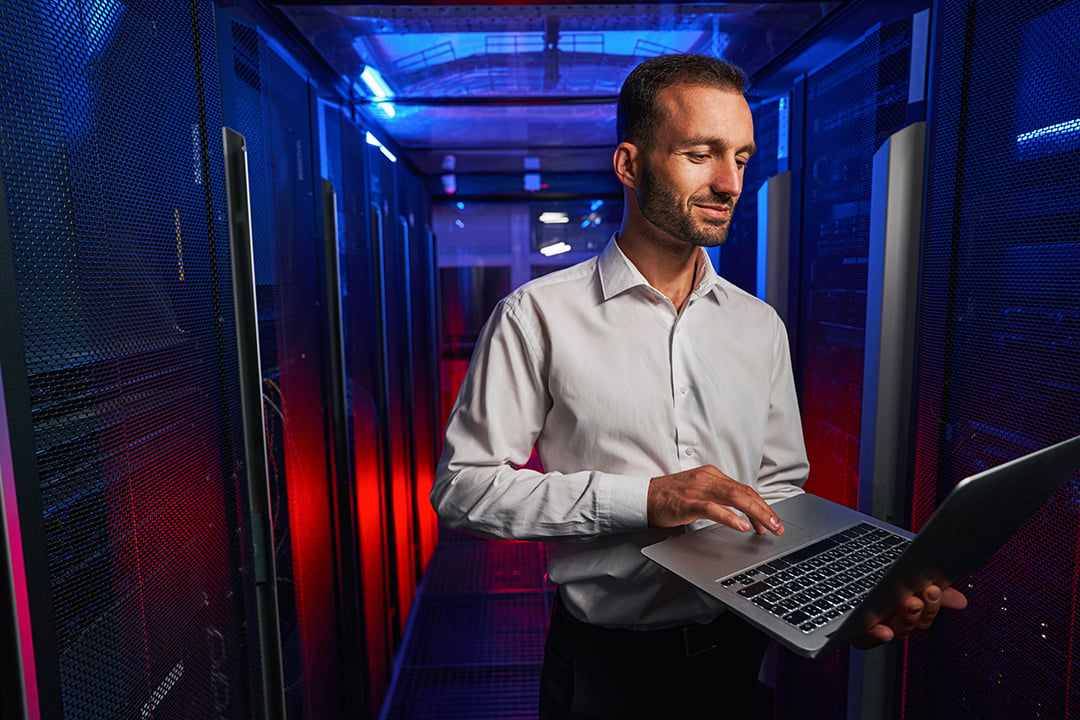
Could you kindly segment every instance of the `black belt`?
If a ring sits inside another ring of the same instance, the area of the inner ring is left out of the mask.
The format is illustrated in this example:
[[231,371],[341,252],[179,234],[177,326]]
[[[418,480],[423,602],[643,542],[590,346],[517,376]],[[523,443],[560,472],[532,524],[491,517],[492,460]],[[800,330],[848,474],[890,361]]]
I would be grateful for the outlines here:
[[642,629],[608,628],[587,623],[571,616],[556,592],[551,625],[548,633],[558,634],[558,642],[578,648],[583,653],[623,654],[644,653],[654,657],[692,657],[703,654],[732,639],[733,626],[740,622],[726,613],[710,623],[691,623],[681,626],[654,630]]

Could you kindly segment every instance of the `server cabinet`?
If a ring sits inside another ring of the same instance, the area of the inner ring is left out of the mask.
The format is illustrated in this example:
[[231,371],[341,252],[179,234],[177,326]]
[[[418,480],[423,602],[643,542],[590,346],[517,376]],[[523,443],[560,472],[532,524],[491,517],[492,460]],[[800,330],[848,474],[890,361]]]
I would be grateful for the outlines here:
[[0,369],[5,433],[0,468],[10,572],[19,646],[4,651],[21,663],[25,703],[4,695],[4,717],[81,718],[264,717],[252,598],[253,576],[245,497],[227,232],[221,220],[225,203],[212,5],[194,1],[185,3],[8,1],[0,13],[0,153],[4,217],[0,219]]
[[391,621],[396,642],[402,635],[419,579],[419,550],[416,525],[416,509],[417,497],[414,471],[412,409],[409,405],[411,374],[411,329],[409,325],[409,283],[406,245],[409,239],[401,221],[396,159],[373,135],[366,148],[368,176],[369,220],[377,264],[377,284],[376,303],[382,366],[386,368],[380,405],[384,427],[384,483],[389,511],[391,543]]
[[788,155],[790,124],[790,98],[786,95],[751,102],[754,124],[754,136],[757,149],[744,171],[743,188],[727,239],[720,249],[717,267],[718,273],[747,292],[756,295],[757,289],[759,240],[758,236],[759,216],[758,191],[769,178],[788,169]]
[[221,11],[218,20],[224,123],[246,138],[252,238],[271,514],[287,717],[291,718],[340,718],[357,687],[349,676],[349,648],[360,639],[348,633],[351,596],[341,592],[341,536],[350,536],[336,513],[332,439],[332,409],[323,226],[323,194],[316,153],[315,99],[306,73],[282,50],[275,49],[258,30]]
[[811,467],[808,489],[853,508],[858,500],[858,456],[867,284],[866,275],[869,241],[872,159],[877,148],[909,121],[908,108],[912,37],[911,18],[877,28],[840,56],[808,76],[805,82],[805,135],[801,192],[801,272],[802,304],[799,315],[799,342],[797,352],[797,382],[803,398],[803,421]]
[[408,286],[407,304],[410,370],[408,383],[414,480],[416,490],[415,519],[419,557],[418,571],[422,573],[438,541],[438,520],[429,500],[440,447],[439,404],[440,397],[437,348],[438,330],[438,316],[435,305],[437,291],[435,273],[434,237],[431,227],[431,203],[421,180],[411,173],[399,173],[399,196],[402,201],[399,223],[405,243],[405,263]]
[[[921,118],[923,107],[909,92],[913,68],[920,73],[925,65],[912,57],[913,21],[911,17],[878,26],[831,61],[806,76],[793,91],[794,112],[802,119],[798,172],[793,173],[793,242],[798,242],[799,307],[794,347],[797,384],[810,467],[807,490],[853,508],[858,505],[860,428],[863,382],[873,155],[888,137],[911,121]],[[849,653],[842,650],[812,664],[784,652],[781,658],[778,701],[780,716],[847,718]]]
[[[930,86],[928,192],[921,273],[913,527],[919,528],[944,494],[966,475],[1080,433],[1080,177],[1080,35],[1080,3],[1039,1],[1017,4],[986,2],[941,2],[936,5],[935,65]],[[1080,666],[1076,609],[1080,584],[1080,485],[1074,476],[1022,531],[963,586],[971,603],[965,611],[943,617],[928,636],[909,642],[904,717],[1002,719],[1075,717],[1080,710]]]
[[372,699],[369,716],[374,716],[376,699],[383,697],[389,684],[395,644],[391,618],[390,546],[387,494],[382,478],[384,433],[381,415],[383,373],[376,298],[378,264],[371,227],[365,133],[356,126],[345,111],[329,103],[322,107],[325,153],[325,173],[337,189],[338,203],[339,284],[341,291],[342,326],[345,370],[345,406],[349,477],[352,498],[347,508],[354,518],[353,555],[356,559],[354,586],[362,615],[362,669],[367,696]]

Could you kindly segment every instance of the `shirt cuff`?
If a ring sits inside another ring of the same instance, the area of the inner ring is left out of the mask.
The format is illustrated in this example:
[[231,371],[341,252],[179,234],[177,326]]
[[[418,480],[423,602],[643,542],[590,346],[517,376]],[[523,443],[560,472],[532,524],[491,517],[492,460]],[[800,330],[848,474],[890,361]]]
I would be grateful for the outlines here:
[[596,497],[598,506],[596,512],[602,532],[620,532],[638,530],[648,527],[647,509],[648,491],[651,478],[646,477],[601,473],[597,473],[596,483],[597,487]]

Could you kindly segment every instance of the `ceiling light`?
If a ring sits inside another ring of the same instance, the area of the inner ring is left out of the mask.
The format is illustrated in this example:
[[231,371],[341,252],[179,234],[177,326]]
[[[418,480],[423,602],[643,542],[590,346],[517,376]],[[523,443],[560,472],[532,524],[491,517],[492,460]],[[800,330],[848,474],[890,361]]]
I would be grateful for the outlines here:
[[382,154],[388,158],[392,162],[397,162],[397,158],[390,150],[385,147],[383,143],[376,138],[370,131],[366,131],[366,142],[370,145],[378,147]]
[[540,248],[539,252],[548,257],[568,252],[573,248],[570,245],[564,242],[559,242],[552,245]]
[[538,218],[541,223],[548,224],[564,224],[569,223],[570,220],[567,214],[563,212],[544,212]]
[[393,92],[379,73],[373,66],[365,66],[360,78],[377,99],[387,99],[393,97]]

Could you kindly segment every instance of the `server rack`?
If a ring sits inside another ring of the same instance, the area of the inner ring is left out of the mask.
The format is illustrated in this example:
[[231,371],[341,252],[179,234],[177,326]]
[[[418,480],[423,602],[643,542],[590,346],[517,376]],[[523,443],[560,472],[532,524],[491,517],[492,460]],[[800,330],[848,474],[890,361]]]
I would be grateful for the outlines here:
[[395,173],[396,159],[392,160],[383,152],[385,146],[372,144],[367,146],[371,231],[376,240],[379,334],[385,372],[382,397],[383,420],[386,430],[384,437],[385,478],[392,542],[392,624],[395,642],[401,638],[418,583],[419,550],[417,541],[414,505],[418,501],[414,480],[411,409],[408,404],[411,363],[408,306],[409,281],[405,264],[407,236],[403,234],[399,213],[400,204]]
[[341,592],[343,530],[335,505],[337,485],[333,439],[335,422],[327,309],[323,190],[319,172],[315,94],[306,69],[256,28],[222,11],[218,21],[225,123],[247,139],[256,301],[270,497],[270,534],[273,538],[286,711],[289,718],[339,717],[345,706],[357,706],[345,660],[357,639],[347,635],[355,599]]
[[744,171],[743,188],[727,239],[720,249],[717,265],[718,273],[747,292],[756,295],[757,289],[759,243],[758,238],[759,214],[757,194],[760,188],[768,179],[788,169],[788,155],[790,124],[790,98],[785,94],[761,100],[752,100],[751,105],[754,121],[754,137],[757,150]]
[[[909,90],[913,67],[921,70],[925,65],[912,61],[913,18],[907,17],[875,27],[850,47],[797,82],[791,92],[792,244],[792,287],[798,288],[799,301],[792,327],[796,380],[811,471],[806,490],[854,508],[859,500],[859,449],[865,337],[873,155],[890,135],[921,116],[923,105],[912,101]],[[842,650],[811,664],[784,651],[779,657],[777,711],[782,717],[806,713],[815,718],[850,718],[848,703],[849,652]]]
[[354,537],[358,592],[361,603],[365,684],[369,698],[382,698],[388,686],[396,641],[392,628],[394,600],[390,574],[391,551],[388,496],[383,480],[385,428],[382,422],[382,390],[384,379],[377,313],[377,262],[375,238],[369,231],[371,223],[366,164],[369,160],[364,135],[342,108],[324,105],[326,175],[339,189],[339,264],[346,376],[345,398],[349,455],[349,484],[353,498],[347,509],[354,516]]
[[11,2],[0,9],[0,153],[5,211],[0,247],[3,339],[0,350],[7,452],[2,461],[4,510],[24,686],[18,708],[3,699],[5,717],[215,717],[263,717],[246,500],[240,480],[243,469],[226,229],[220,222],[225,202],[211,3],[194,1],[182,4],[138,2],[108,4]]
[[[1080,159],[1080,38],[1080,3],[1039,1],[1016,5],[985,2],[936,2],[935,62],[929,97],[930,156],[920,286],[917,416],[912,524],[920,527],[943,495],[966,475],[1080,433],[1080,259],[1077,164]],[[1080,710],[1080,668],[1076,611],[1080,578],[1080,484],[1074,476],[1019,534],[965,584],[971,605],[964,612],[942,618],[927,637],[909,642],[903,717],[973,717],[1007,720],[1036,717],[1074,717]]]
[[408,280],[407,314],[408,342],[410,364],[409,399],[415,494],[415,522],[418,548],[418,575],[422,573],[438,541],[438,524],[437,517],[429,501],[443,428],[438,425],[438,402],[440,395],[437,358],[438,318],[435,305],[436,296],[434,235],[431,226],[431,201],[422,182],[412,174],[400,173],[398,183],[398,196],[403,201],[398,223],[405,241],[404,263]]

